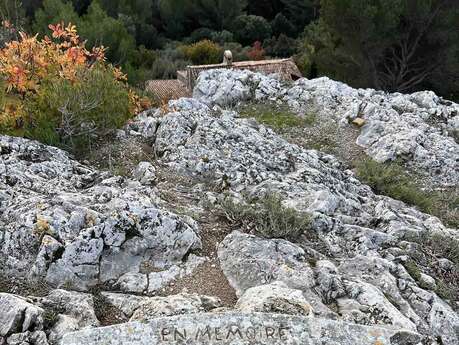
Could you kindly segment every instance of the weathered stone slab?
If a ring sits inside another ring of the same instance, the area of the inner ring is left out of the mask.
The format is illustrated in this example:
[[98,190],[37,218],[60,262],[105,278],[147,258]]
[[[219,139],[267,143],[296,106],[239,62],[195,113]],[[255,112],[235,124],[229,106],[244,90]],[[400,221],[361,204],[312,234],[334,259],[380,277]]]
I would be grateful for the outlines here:
[[146,345],[167,344],[208,345],[212,344],[233,345],[253,345],[257,344],[272,345],[368,345],[411,345],[420,344],[421,337],[413,332],[383,327],[372,327],[324,319],[263,313],[252,313],[248,314],[234,313],[207,313],[154,319],[148,323],[131,323],[101,328],[90,329],[69,334],[64,337],[61,345]]

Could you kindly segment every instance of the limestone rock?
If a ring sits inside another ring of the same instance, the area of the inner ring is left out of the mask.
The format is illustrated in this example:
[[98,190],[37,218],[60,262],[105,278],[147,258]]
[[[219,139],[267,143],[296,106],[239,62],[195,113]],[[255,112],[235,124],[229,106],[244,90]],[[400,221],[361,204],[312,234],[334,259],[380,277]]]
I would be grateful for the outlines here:
[[[2,193],[0,200],[0,262],[4,263],[4,272],[12,275],[44,280],[55,287],[67,286],[80,290],[85,290],[98,284],[114,285],[124,274],[138,274],[142,266],[148,265],[157,269],[166,269],[183,263],[190,251],[200,248],[201,244],[196,223],[178,216],[158,207],[157,197],[152,189],[137,182],[101,173],[74,161],[64,151],[24,139],[0,136],[0,146],[2,150],[0,165],[5,172],[0,175],[0,189]],[[139,179],[144,183],[153,178],[153,168],[144,164],[139,169],[143,174]]]
[[270,284],[275,281],[282,281],[289,287],[295,289],[303,288],[303,289],[314,286],[314,277],[313,272],[305,259],[305,253],[301,248],[285,240],[266,240],[237,232],[233,232],[232,234],[228,235],[219,247],[218,253],[222,268],[230,283],[240,297],[247,289],[262,285]]
[[312,315],[313,311],[311,306],[306,300],[300,290],[290,289],[285,283],[278,281],[280,282],[274,282],[268,285],[262,285],[248,289],[239,299],[235,307],[235,309],[245,312],[268,312],[297,315]]
[[203,312],[211,310],[221,306],[221,302],[216,298],[208,296],[202,296],[194,294],[180,294],[164,297],[153,297],[145,299],[137,308],[129,321],[145,321],[164,316],[168,316]]
[[124,316],[130,318],[135,311],[142,303],[146,301],[147,297],[119,293],[101,292],[102,296],[104,297],[106,302],[115,307],[123,312]]
[[[416,245],[405,238],[439,235],[445,239],[458,240],[458,232],[445,227],[438,219],[390,198],[374,194],[370,188],[358,181],[350,171],[333,156],[293,145],[269,129],[251,120],[239,118],[234,111],[223,111],[211,100],[216,93],[209,88],[209,93],[199,98],[204,101],[181,99],[183,106],[160,118],[155,136],[155,148],[163,164],[180,174],[222,188],[232,198],[239,200],[244,196],[257,198],[270,193],[277,194],[285,205],[300,213],[308,213],[311,220],[310,229],[294,243],[278,239],[265,239],[237,232],[231,234],[220,244],[218,254],[223,271],[239,297],[250,288],[280,280],[290,288],[300,290],[313,308],[316,316],[336,319],[340,318],[340,305],[337,301],[347,301],[352,304],[341,303],[343,310],[349,310],[345,317],[353,322],[401,325],[410,329],[415,329],[432,338],[448,339],[449,344],[457,343],[457,313],[446,303],[440,305],[444,314],[452,317],[450,322],[440,317],[433,317],[427,301],[435,296],[428,286],[421,287],[409,276],[397,257]],[[370,107],[366,108],[353,101],[358,97],[386,97],[381,94],[352,89],[343,84],[321,80],[300,80],[286,93],[282,93],[279,102],[296,97],[299,107],[306,106],[316,95],[325,94],[319,98],[328,114],[347,114],[336,105],[335,95],[341,95],[339,99],[349,103],[349,119],[362,116],[367,122],[362,128],[376,124],[366,114]],[[221,195],[210,192],[205,196],[217,203]],[[440,174],[435,180],[439,183],[447,182],[448,176]],[[447,118],[451,109],[438,104]],[[245,80],[238,71],[235,75],[238,84]],[[231,79],[231,72],[222,72],[225,79]],[[379,302],[372,305],[371,295]],[[411,112],[419,106],[411,104]],[[364,290],[353,289],[360,284]],[[438,327],[439,323],[443,325],[442,333]],[[424,118],[424,113],[419,113],[419,119]],[[248,82],[255,91],[257,86]],[[395,123],[400,119],[391,117]],[[441,141],[450,139],[437,137]]]
[[57,289],[52,291],[45,297],[41,298],[37,298],[35,303],[42,307],[43,309],[48,310],[56,314],[56,322],[49,331],[49,341],[53,343],[57,343],[65,333],[86,328],[97,327],[99,326],[99,322],[95,314],[94,307],[93,295]]
[[357,125],[362,127],[361,133],[357,140],[357,144],[363,147],[370,156],[381,162],[403,158],[416,172],[422,172],[438,185],[454,185],[459,179],[457,162],[459,153],[458,144],[451,135],[458,132],[459,104],[445,101],[430,91],[418,92],[408,95],[398,93],[390,94],[370,89],[354,89],[344,84],[325,77],[310,80],[303,78],[290,85],[283,85],[273,78],[248,71],[212,70],[201,73],[195,88],[194,97],[209,105],[216,104],[224,106],[250,100],[270,100],[285,103],[302,113],[315,113],[320,117],[333,121],[337,124],[358,121]]
[[13,334],[22,333],[29,331],[41,330],[43,327],[43,316],[44,310],[34,305],[24,298],[18,296],[5,293],[0,293],[0,337],[7,337]]
[[255,344],[278,345],[308,344],[313,345],[325,344],[336,345],[374,344],[383,345],[420,345],[422,338],[414,332],[386,327],[371,327],[322,319],[295,316],[264,313],[227,313],[184,315],[155,319],[145,323],[134,322],[115,326],[82,331],[67,335],[63,340],[62,345],[99,345],[102,338],[106,345],[119,345],[123,344],[140,345],[148,344],[152,345],[161,344],[165,342],[183,343],[194,345],[214,344],[216,343],[238,345]]
[[153,185],[156,180],[156,170],[152,164],[148,162],[140,162],[136,168],[133,173],[133,177],[139,181],[141,183],[145,185]]
[[43,331],[36,331],[32,332],[28,331],[22,333],[14,334],[10,336],[6,339],[6,344],[9,345],[49,345],[46,335]]

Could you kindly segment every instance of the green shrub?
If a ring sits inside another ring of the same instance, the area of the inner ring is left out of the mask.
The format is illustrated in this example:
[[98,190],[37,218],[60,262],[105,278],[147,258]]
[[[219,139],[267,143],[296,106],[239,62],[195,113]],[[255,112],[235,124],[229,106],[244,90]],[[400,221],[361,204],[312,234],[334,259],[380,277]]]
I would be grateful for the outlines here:
[[229,198],[225,198],[221,203],[221,207],[225,218],[233,224],[254,232],[266,238],[281,238],[293,240],[304,234],[308,236],[312,235],[310,227],[310,218],[307,214],[302,214],[291,208],[283,206],[281,198],[273,194],[268,194],[257,200],[252,200],[241,203],[237,203]]
[[267,55],[275,57],[291,57],[296,53],[297,49],[297,42],[296,40],[285,35],[281,34],[278,38],[271,38],[264,41],[263,45],[265,48]]
[[73,83],[64,79],[46,81],[42,85],[41,92],[34,97],[25,101],[26,116],[25,131],[26,136],[53,145],[61,145],[72,150],[81,149],[92,142],[95,138],[109,134],[116,128],[121,127],[131,115],[129,90],[122,83],[114,79],[112,71],[96,67],[92,69],[83,69],[78,71],[77,82]]
[[433,209],[434,201],[431,195],[421,189],[420,185],[417,184],[414,178],[407,173],[400,164],[394,163],[379,163],[371,159],[364,159],[356,163],[356,169],[357,175],[360,179],[371,187],[378,194],[383,194],[402,201],[406,203],[417,207],[424,212],[430,213]]
[[414,175],[407,173],[402,166],[398,162],[384,163],[379,163],[373,160],[366,158],[355,163],[357,176],[362,181],[370,186],[376,193],[388,196],[402,201],[410,205],[416,206],[422,211],[438,217],[448,226],[455,228],[459,227],[459,196],[457,187],[450,188],[439,192],[435,191],[425,191]]
[[209,40],[203,40],[198,42],[191,45],[185,46],[182,49],[185,56],[189,59],[195,64],[199,65],[206,64],[214,64],[222,62],[223,49],[217,44]]

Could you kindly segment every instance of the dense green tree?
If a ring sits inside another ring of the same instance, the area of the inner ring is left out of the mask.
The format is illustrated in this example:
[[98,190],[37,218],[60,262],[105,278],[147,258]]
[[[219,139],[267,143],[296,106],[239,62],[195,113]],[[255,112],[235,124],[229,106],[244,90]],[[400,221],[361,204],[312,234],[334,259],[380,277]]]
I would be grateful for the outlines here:
[[75,10],[80,16],[86,13],[88,8],[90,5],[92,1],[93,0],[72,0],[73,5]]
[[443,88],[451,90],[453,85],[457,85],[458,60],[457,55],[457,29],[459,21],[459,2],[452,0],[352,0],[347,1],[329,0],[321,0],[321,17],[319,23],[309,26],[306,32],[305,47],[321,72],[346,81],[358,86],[369,86],[394,91],[411,91],[426,85],[432,85],[436,83],[433,77],[440,74],[446,77],[455,74],[457,78],[452,77],[442,81]]
[[98,1],[93,1],[91,5],[88,9],[88,13],[81,18],[79,29],[80,35],[86,40],[89,47],[102,45],[109,48],[106,55],[109,60],[114,63],[120,65],[128,62],[132,53],[136,48],[134,39],[128,32],[122,22],[107,15],[107,14],[102,8]]
[[[318,0],[281,0],[281,1],[285,7],[284,12],[287,18],[294,24],[296,29],[296,33],[300,33],[304,28],[305,26],[318,17],[318,6],[319,8]],[[336,1],[344,3],[345,1],[334,0]]]
[[249,1],[247,9],[249,15],[250,14],[261,16],[268,20],[272,20],[276,15],[284,10],[284,5],[281,0],[259,0],[255,1]]
[[290,57],[296,53],[297,49],[297,44],[296,40],[281,33],[278,38],[274,37],[270,39],[265,40],[263,45],[266,51],[266,54],[272,57]]
[[251,15],[242,15],[237,17],[233,24],[233,31],[238,42],[245,44],[251,44],[256,41],[262,41],[267,38],[271,36],[271,27],[265,18],[259,16]]
[[213,29],[218,30],[229,29],[236,18],[242,14],[247,5],[247,0],[235,0],[231,1],[225,0],[193,0],[193,12],[201,25]]
[[289,36],[293,36],[296,30],[295,26],[281,13],[278,13],[275,17],[271,23],[273,34],[276,36],[283,34]]
[[55,24],[61,22],[77,24],[79,23],[79,19],[78,15],[75,11],[71,2],[66,1],[62,0],[43,0],[43,7],[39,9],[35,12],[35,20],[33,26],[32,25],[33,32],[38,33],[42,35],[46,35],[50,33],[49,28],[48,29],[49,24]]
[[100,3],[103,9],[112,17],[117,18],[119,14],[123,14],[137,19],[142,22],[148,22],[152,16],[153,0],[100,0]]
[[136,38],[137,45],[143,45],[148,48],[155,48],[157,45],[157,31],[153,24],[153,0],[100,0],[101,5],[107,14],[116,19],[122,21],[130,34]]
[[22,6],[28,18],[33,18],[34,15],[36,10],[42,5],[43,0],[21,0]]
[[161,19],[162,28],[170,38],[178,39],[184,36],[191,9],[191,4],[190,0],[159,0],[157,5],[160,13]]

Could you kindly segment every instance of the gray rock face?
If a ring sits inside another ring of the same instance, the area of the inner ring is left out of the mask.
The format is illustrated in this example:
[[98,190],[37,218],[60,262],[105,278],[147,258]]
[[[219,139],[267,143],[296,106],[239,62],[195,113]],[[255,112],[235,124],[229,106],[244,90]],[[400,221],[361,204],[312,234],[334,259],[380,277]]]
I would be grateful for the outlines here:
[[257,286],[249,289],[243,294],[236,304],[235,309],[244,312],[269,312],[285,314],[300,315],[312,315],[313,309],[303,295],[302,291],[291,289],[284,283],[280,281],[276,281],[276,282],[266,285]]
[[4,293],[0,293],[0,337],[8,337],[16,333],[21,333],[29,331],[42,330],[43,326],[43,316],[44,310],[34,305],[22,297]]
[[[202,73],[194,93],[196,98],[171,101],[168,114],[153,110],[143,113],[118,135],[126,140],[131,136],[142,136],[152,143],[160,164],[172,172],[200,184],[187,192],[208,199],[201,202],[218,202],[222,197],[220,190],[235,200],[275,193],[282,199],[283,205],[310,216],[310,228],[293,242],[277,238],[264,238],[238,231],[231,232],[218,246],[218,258],[223,272],[239,297],[235,309],[252,314],[218,314],[220,302],[212,297],[182,294],[165,297],[153,297],[103,292],[105,299],[135,323],[99,329],[91,295],[54,289],[47,297],[27,299],[0,293],[0,344],[29,344],[46,345],[64,338],[62,344],[126,344],[156,344],[184,340],[191,344],[210,344],[232,340],[232,344],[396,344],[400,345],[419,344],[421,333],[426,344],[455,345],[459,343],[459,316],[451,305],[437,295],[438,282],[424,266],[417,275],[404,267],[408,255],[417,249],[413,237],[441,235],[444,241],[459,239],[459,232],[444,226],[438,219],[390,198],[376,195],[333,156],[291,144],[269,129],[223,108],[244,100],[284,102],[301,112],[314,110],[320,116],[326,116],[342,127],[357,118],[365,121],[357,141],[375,160],[384,161],[401,157],[439,185],[458,183],[458,147],[449,133],[458,129],[458,106],[425,92],[410,95],[386,94],[372,90],[357,90],[325,78],[299,81],[288,87],[276,79],[249,72],[224,70]],[[167,203],[157,196],[158,173],[153,165],[142,161],[134,171],[133,178],[114,177],[79,164],[62,151],[29,140],[0,136],[0,262],[3,274],[44,280],[54,286],[86,291],[99,284],[128,293],[155,293],[174,280],[190,274],[207,259],[192,253],[202,246],[197,222],[167,211]],[[49,329],[43,330],[43,313],[50,308],[57,311],[56,323]],[[448,273],[453,262],[435,255],[431,263]],[[254,313],[261,310],[309,317]],[[190,316],[161,317],[192,312]],[[81,329],[81,333],[65,336],[68,332]]]
[[170,316],[184,314],[202,313],[217,308],[221,306],[221,302],[216,298],[208,296],[202,296],[194,294],[179,294],[165,297],[155,297],[147,298],[142,302],[141,302],[132,315],[130,321],[145,321],[164,316]]
[[119,345],[123,344],[138,345],[173,344],[184,343],[192,345],[228,344],[237,345],[262,344],[269,345],[289,345],[298,344],[317,345],[321,344],[338,345],[372,344],[389,345],[420,345],[421,336],[408,331],[377,327],[369,327],[341,322],[293,316],[257,313],[248,314],[228,313],[220,314],[203,314],[156,319],[148,323],[132,323],[104,328],[82,331],[67,335],[62,341],[61,345],[99,345],[102,339],[105,345]]
[[334,120],[337,125],[347,126],[353,120],[357,118],[364,119],[365,123],[357,140],[357,144],[363,147],[367,153],[377,161],[383,162],[400,158],[404,160],[416,170],[423,173],[438,185],[455,185],[459,179],[459,147],[451,135],[459,131],[459,105],[442,99],[429,90],[406,95],[397,93],[390,94],[370,89],[354,89],[344,84],[325,77],[311,80],[301,79],[290,85],[283,85],[275,79],[248,71],[212,70],[201,73],[194,91],[194,97],[209,105],[227,106],[249,100],[265,101],[270,100],[287,103],[301,113],[315,113],[329,120]]
[[52,290],[46,297],[34,299],[36,304],[44,309],[53,311],[56,315],[56,321],[48,331],[49,335],[48,338],[49,342],[55,344],[61,339],[64,334],[74,331],[86,328],[98,327],[99,323],[94,310],[94,303],[92,295],[81,293],[62,290]]
[[92,295],[81,293],[62,290],[51,290],[47,296],[43,297],[35,297],[31,296],[27,298],[5,293],[0,293],[0,345],[3,338],[7,344],[28,345],[40,345],[57,344],[64,334],[86,328],[99,327],[99,322],[95,314],[93,299]]
[[[138,182],[120,177],[113,177],[84,166],[69,158],[63,151],[24,139],[0,136],[0,259],[4,264],[3,273],[40,278],[57,287],[65,286],[83,290],[100,283],[116,286],[126,279],[126,275],[137,275],[136,282],[149,280],[141,268],[147,266],[157,270],[169,270],[182,264],[189,252],[202,246],[196,223],[159,208],[154,191]],[[142,182],[151,181],[151,168],[142,165],[139,177]],[[149,288],[147,282],[143,288],[146,292]],[[157,279],[156,284],[162,285]]]
[[[363,324],[387,324],[419,331],[432,338],[440,337],[445,345],[459,342],[457,331],[459,320],[457,313],[432,290],[411,277],[402,264],[407,249],[417,246],[407,239],[415,236],[439,234],[445,238],[458,239],[459,235],[455,230],[447,229],[438,219],[390,198],[374,194],[369,187],[359,182],[335,157],[291,144],[270,130],[250,120],[238,118],[234,112],[216,108],[211,92],[206,104],[195,99],[180,99],[169,104],[170,114],[149,114],[155,119],[156,131],[147,138],[153,141],[155,149],[162,162],[175,172],[201,180],[226,190],[228,195],[237,199],[244,194],[253,197],[274,193],[280,196],[284,205],[311,215],[310,233],[317,237],[317,243],[311,243],[307,235],[296,243],[275,239],[264,239],[236,232],[228,236],[219,247],[219,256],[222,268],[230,283],[240,296],[248,289],[280,280],[292,289],[301,290],[318,317],[341,318]],[[210,200],[218,200],[219,194],[206,193]],[[134,124],[142,132],[144,119]]]

